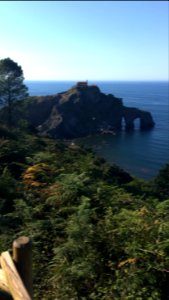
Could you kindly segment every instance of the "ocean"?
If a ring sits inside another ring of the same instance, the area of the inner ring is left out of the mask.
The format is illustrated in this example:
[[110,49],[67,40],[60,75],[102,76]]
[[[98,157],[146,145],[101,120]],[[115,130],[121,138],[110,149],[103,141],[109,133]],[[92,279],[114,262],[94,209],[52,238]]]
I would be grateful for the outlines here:
[[[158,173],[160,169],[164,167],[166,163],[169,163],[169,87],[167,81],[128,82],[108,81],[89,81],[89,84],[96,84],[102,92],[108,94],[110,93],[117,97],[122,98],[124,106],[134,107],[151,112],[152,115],[155,122],[155,127],[148,131],[139,131],[139,120],[135,120],[135,130],[132,132],[126,132],[123,130],[115,135],[95,135],[97,136],[79,139],[75,142],[86,145],[92,148],[97,155],[104,158],[111,164],[115,163],[123,169],[127,171],[133,176],[147,180],[153,179]],[[77,83],[73,81],[26,81],[25,83],[29,89],[30,96],[39,95],[49,95],[59,93],[67,90]]]

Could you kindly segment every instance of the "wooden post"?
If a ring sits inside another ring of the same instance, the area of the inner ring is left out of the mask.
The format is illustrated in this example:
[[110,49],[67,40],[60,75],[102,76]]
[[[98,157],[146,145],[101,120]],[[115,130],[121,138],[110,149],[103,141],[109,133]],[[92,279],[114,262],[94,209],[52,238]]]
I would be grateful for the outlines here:
[[11,256],[9,252],[7,251],[6,251],[1,254],[1,265],[5,275],[10,293],[12,296],[14,300],[31,300],[31,298],[26,289],[15,266]]
[[5,275],[4,271],[1,269],[0,270],[0,290],[2,290],[7,293],[11,293],[10,292],[7,281]]
[[0,300],[12,300],[12,298],[10,294],[10,292],[6,278],[4,271],[1,268],[0,271]]
[[13,242],[13,260],[20,276],[31,298],[32,300],[33,298],[33,288],[32,269],[32,244],[29,238],[24,236],[21,236]]

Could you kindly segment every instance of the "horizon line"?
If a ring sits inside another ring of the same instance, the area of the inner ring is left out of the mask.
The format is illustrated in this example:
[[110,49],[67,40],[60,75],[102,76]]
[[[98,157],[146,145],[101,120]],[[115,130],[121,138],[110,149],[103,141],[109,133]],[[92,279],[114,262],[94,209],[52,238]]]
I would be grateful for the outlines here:
[[[139,81],[146,82],[151,82],[164,81],[162,82],[167,81],[169,81],[169,77],[168,79],[87,79],[88,82],[95,81],[104,82],[102,81],[109,82],[116,81],[120,82],[118,81],[133,82],[141,82]],[[73,81],[77,82],[82,80],[80,79],[24,79],[24,81],[56,81],[54,82],[59,81],[65,81],[72,82]],[[81,81],[85,81],[87,80],[83,80]]]

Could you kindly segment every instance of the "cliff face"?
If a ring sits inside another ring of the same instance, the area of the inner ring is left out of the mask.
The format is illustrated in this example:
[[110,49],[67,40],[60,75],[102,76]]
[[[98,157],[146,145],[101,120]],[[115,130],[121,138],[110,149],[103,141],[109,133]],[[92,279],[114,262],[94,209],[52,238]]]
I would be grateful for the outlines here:
[[65,138],[70,139],[95,134],[101,132],[108,132],[121,130],[122,126],[122,119],[124,119],[126,127],[126,130],[134,129],[134,120],[139,117],[140,121],[140,129],[148,129],[154,127],[154,122],[150,113],[134,108],[125,107],[123,104],[122,99],[116,97],[111,94],[107,95],[101,92],[97,86],[87,86],[85,87],[75,87],[65,92],[50,96],[40,97],[34,97],[28,101],[27,110],[27,118],[33,126],[37,128],[41,134],[46,134],[55,138]]
[[43,134],[47,134],[55,138],[75,138],[90,135],[101,132],[114,131],[121,130],[122,124],[122,119],[124,118],[126,126],[126,130],[134,129],[134,120],[139,117],[140,121],[140,129],[148,129],[154,127],[154,122],[150,113],[134,108],[125,107],[123,104],[122,99],[117,98],[110,94],[106,95],[100,91],[97,86],[88,86],[84,88],[75,87],[65,92],[56,95],[43,97],[35,97],[35,99],[28,107],[28,120]]
[[89,86],[85,88],[73,88],[65,92],[56,95],[44,97],[34,97],[34,101],[28,104],[28,119],[33,126],[37,127],[40,133],[49,135],[56,138],[75,138],[97,133],[101,131],[101,129],[106,129],[109,127],[116,129],[121,129],[121,123],[123,107],[122,100],[117,98],[112,95],[106,95],[100,92],[99,88],[94,86]]

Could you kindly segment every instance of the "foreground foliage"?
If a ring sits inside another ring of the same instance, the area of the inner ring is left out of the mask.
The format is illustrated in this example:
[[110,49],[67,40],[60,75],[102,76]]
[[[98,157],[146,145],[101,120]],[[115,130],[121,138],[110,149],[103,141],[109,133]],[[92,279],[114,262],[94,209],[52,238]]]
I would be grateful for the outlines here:
[[0,131],[0,252],[10,248],[13,239],[21,235],[27,235],[33,240],[34,276],[35,299],[65,299],[138,300],[148,300],[168,299],[169,269],[169,205],[168,184],[169,164],[162,170],[154,181],[148,182],[134,178],[116,166],[110,166],[103,159],[95,157],[91,151],[87,151],[75,144],[63,143],[34,135],[18,128],[9,132],[7,128],[1,126]]

